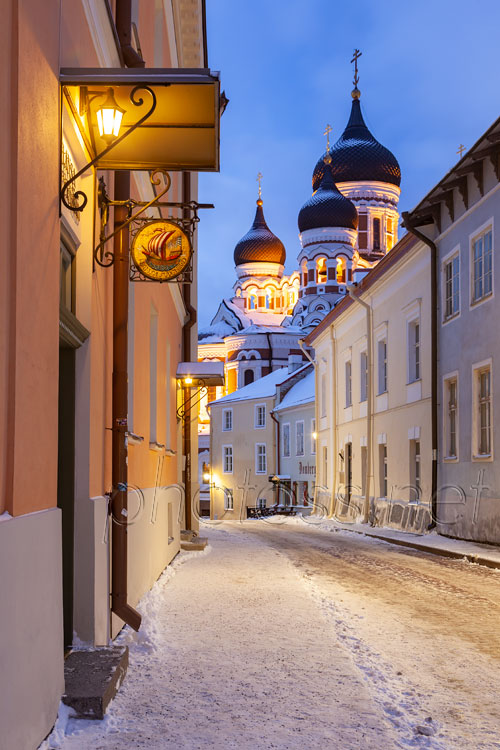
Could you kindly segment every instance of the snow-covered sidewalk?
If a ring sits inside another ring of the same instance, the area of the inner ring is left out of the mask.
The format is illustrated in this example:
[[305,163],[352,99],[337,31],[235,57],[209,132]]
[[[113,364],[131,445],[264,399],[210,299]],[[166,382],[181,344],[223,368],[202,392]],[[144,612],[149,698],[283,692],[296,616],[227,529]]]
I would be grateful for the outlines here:
[[303,578],[288,559],[254,535],[238,529],[213,528],[208,531],[210,546],[207,553],[182,553],[138,607],[145,617],[139,635],[126,628],[121,639],[130,645],[130,667],[126,678],[103,722],[61,721],[44,748],[69,750],[103,750],[179,748],[280,748],[328,748],[385,750],[400,747],[347,650],[337,638],[334,627],[309,592]]

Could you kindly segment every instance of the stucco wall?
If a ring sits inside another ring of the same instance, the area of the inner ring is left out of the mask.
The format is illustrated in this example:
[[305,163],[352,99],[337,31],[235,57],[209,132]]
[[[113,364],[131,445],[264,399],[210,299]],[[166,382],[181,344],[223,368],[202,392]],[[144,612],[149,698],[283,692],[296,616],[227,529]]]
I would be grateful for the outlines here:
[[2,634],[0,654],[0,750],[34,750],[49,732],[56,719],[60,697],[64,690],[63,663],[62,580],[61,559],[61,513],[57,508],[13,518],[0,520],[0,568],[3,572],[0,578],[0,598],[2,610]]

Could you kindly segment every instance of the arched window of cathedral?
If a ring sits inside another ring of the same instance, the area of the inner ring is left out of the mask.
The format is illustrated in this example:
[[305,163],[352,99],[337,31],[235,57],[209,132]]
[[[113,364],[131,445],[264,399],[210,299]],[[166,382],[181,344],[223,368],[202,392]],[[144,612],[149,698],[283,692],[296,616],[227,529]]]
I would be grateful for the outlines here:
[[317,273],[316,274],[317,278],[316,279],[317,284],[326,284],[327,280],[326,258],[320,258],[317,260],[316,269]]
[[270,309],[271,303],[271,296],[270,292],[266,292],[265,297],[265,305],[266,309]]
[[394,223],[392,218],[387,217],[386,222],[386,247],[387,251],[391,250],[394,244]]
[[307,266],[307,262],[304,260],[302,264],[302,283],[303,287],[307,287],[308,275]]
[[338,258],[337,261],[336,275],[337,279],[337,283],[342,284],[346,283],[346,261],[342,258]]
[[249,307],[251,310],[255,310],[257,307],[257,296],[253,294],[251,294],[249,300]]
[[373,250],[380,250],[381,246],[381,222],[380,218],[376,217],[373,220]]
[[290,291],[288,294],[288,305],[291,306],[295,304],[295,293],[294,291]]
[[251,369],[246,369],[244,372],[244,384],[245,386],[250,384],[254,382],[254,371]]

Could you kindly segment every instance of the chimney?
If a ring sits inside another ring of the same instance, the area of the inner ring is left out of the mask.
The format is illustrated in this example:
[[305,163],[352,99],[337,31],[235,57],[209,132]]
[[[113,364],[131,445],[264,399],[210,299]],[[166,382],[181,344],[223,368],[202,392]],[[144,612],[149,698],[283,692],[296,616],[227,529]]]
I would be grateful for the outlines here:
[[296,355],[288,354],[288,373],[290,374],[300,368],[304,363],[301,355],[294,354]]

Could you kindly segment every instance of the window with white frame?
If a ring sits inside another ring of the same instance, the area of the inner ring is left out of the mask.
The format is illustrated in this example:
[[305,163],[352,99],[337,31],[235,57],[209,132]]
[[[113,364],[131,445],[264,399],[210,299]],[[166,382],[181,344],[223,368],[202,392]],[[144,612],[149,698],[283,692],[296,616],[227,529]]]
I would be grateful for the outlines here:
[[352,406],[352,365],[350,360],[345,362],[345,408]]
[[360,356],[360,402],[363,402],[367,400],[368,386],[368,360],[366,352],[362,352]]
[[387,390],[387,339],[382,339],[378,341],[378,394],[384,394]]
[[492,231],[491,227],[472,239],[471,256],[472,284],[472,303],[475,303],[489,296],[493,290],[493,284],[492,263],[493,265]]
[[304,455],[304,422],[305,421],[301,420],[296,422],[295,426],[296,436],[296,455],[300,456]]
[[491,365],[486,365],[474,369],[474,375],[475,413],[473,421],[474,428],[474,455],[479,457],[484,456],[490,456],[492,452],[492,422],[491,389]]
[[452,377],[445,380],[445,392],[444,396],[445,416],[445,446],[446,458],[456,458],[458,455],[457,430],[458,422],[458,382],[457,377]]
[[327,410],[326,397],[326,374],[323,373],[321,376],[321,396],[320,400],[321,410],[321,416],[326,417]]
[[459,253],[457,252],[453,257],[443,263],[443,302],[444,320],[448,320],[454,317],[459,313],[460,307],[460,296],[459,283],[460,279],[459,275],[460,269]]
[[234,508],[234,501],[233,492],[232,490],[228,488],[224,488],[224,506],[225,510],[233,510]]
[[316,454],[317,437],[316,428],[316,420],[314,417],[311,421],[311,454],[314,455]]
[[290,423],[284,423],[282,429],[282,437],[283,453],[283,457],[290,457]]
[[417,319],[408,323],[408,371],[408,382],[414,382],[420,379],[421,375],[420,348],[420,321]]
[[256,429],[260,429],[265,428],[266,424],[266,408],[265,404],[259,404],[255,406],[255,417],[254,426]]
[[232,445],[223,445],[223,473],[233,473],[233,449]]
[[265,474],[267,471],[267,459],[266,444],[258,443],[255,447],[255,472],[258,474]]
[[419,502],[421,498],[421,464],[420,443],[420,439],[412,439],[410,442],[410,502]]
[[222,424],[223,422],[222,429],[224,431],[232,431],[233,427],[233,412],[232,408],[230,409],[224,409],[222,415]]

